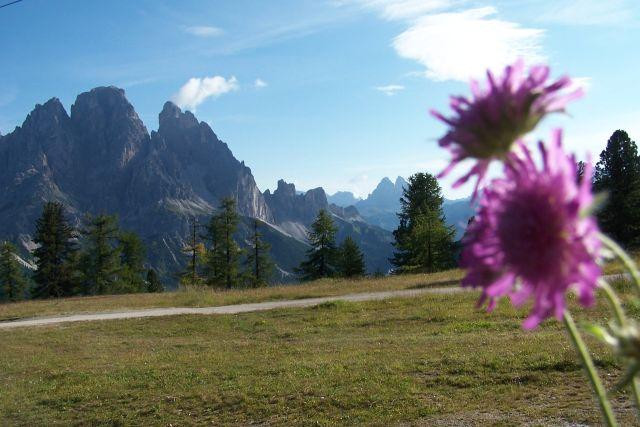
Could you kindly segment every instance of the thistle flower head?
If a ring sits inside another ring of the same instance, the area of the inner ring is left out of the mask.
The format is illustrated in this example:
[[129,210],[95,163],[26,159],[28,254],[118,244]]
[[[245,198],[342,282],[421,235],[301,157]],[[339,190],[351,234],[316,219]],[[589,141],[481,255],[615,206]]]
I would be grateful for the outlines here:
[[[560,319],[565,309],[565,294],[571,288],[575,289],[583,306],[593,304],[595,288],[601,271],[597,261],[600,245],[597,224],[592,217],[583,215],[593,201],[590,178],[577,183],[577,167],[575,158],[564,153],[561,144],[561,130],[555,130],[548,148],[541,142],[542,166],[537,167],[529,150],[521,143],[522,153],[510,152],[505,163],[505,177],[493,180],[484,191],[475,220],[470,226],[464,239],[464,247],[461,257],[461,265],[468,270],[462,286],[482,287],[481,302],[489,299],[489,309],[493,308],[496,298],[509,295],[514,305],[520,305],[530,298],[534,299],[533,309],[523,326],[528,329],[534,328],[543,320],[553,315]],[[590,166],[586,167],[585,177],[591,174]]]
[[563,111],[568,102],[581,96],[583,90],[566,91],[571,84],[570,78],[563,77],[552,83],[548,82],[550,70],[547,66],[533,66],[526,74],[523,61],[519,60],[513,65],[507,66],[502,77],[496,77],[488,70],[487,75],[488,85],[482,88],[475,80],[471,84],[472,98],[457,96],[451,97],[450,105],[455,114],[449,118],[434,110],[430,113],[450,127],[447,132],[439,141],[439,145],[448,149],[453,157],[448,167],[440,173],[439,177],[445,176],[461,161],[469,158],[475,159],[476,163],[469,172],[454,183],[454,188],[464,183],[473,176],[478,176],[474,193],[474,197],[491,161],[505,159],[515,142],[534,128],[549,113]]

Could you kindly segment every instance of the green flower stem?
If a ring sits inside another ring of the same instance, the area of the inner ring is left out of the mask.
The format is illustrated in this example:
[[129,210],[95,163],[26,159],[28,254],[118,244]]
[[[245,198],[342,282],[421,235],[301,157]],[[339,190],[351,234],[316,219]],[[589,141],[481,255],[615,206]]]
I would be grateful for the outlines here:
[[613,309],[618,324],[622,327],[626,326],[627,320],[625,315],[620,301],[616,294],[609,284],[605,280],[601,279],[598,282],[599,287],[604,291],[606,297]]
[[623,248],[619,246],[616,242],[605,235],[600,233],[599,237],[604,244],[621,260],[630,273],[634,282],[638,292],[640,292],[640,273],[636,264],[630,256],[626,252]]
[[[622,327],[626,326],[627,320],[619,299],[614,291],[611,287],[605,280],[601,279],[599,283],[600,288],[604,291],[606,297],[612,307],[619,325]],[[631,386],[637,408],[640,412],[640,383],[636,377],[634,377],[631,382]]]
[[565,326],[580,357],[583,365],[587,372],[591,384],[598,399],[604,420],[608,426],[616,426],[618,425],[607,397],[606,391],[598,375],[592,359],[587,348],[578,331],[574,321],[568,310],[565,310],[563,318]]

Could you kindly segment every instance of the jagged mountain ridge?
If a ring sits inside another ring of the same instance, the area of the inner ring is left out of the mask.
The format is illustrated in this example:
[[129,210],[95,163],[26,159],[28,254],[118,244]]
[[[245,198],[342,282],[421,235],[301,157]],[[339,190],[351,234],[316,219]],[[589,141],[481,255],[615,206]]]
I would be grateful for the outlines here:
[[[288,203],[285,191],[262,195],[249,168],[235,158],[229,148],[205,122],[200,122],[189,112],[183,112],[171,102],[167,102],[159,115],[159,130],[149,133],[122,90],[114,87],[100,87],[78,95],[68,114],[58,99],[54,98],[34,108],[22,125],[0,139],[0,237],[12,240],[30,249],[30,237],[43,203],[52,199],[63,202],[73,223],[78,226],[86,214],[113,213],[118,214],[122,228],[135,231],[146,241],[152,265],[168,275],[177,271],[184,262],[181,250],[189,230],[189,222],[193,217],[204,223],[223,197],[232,196],[237,200],[239,213],[245,218],[239,234],[241,240],[246,240],[248,218],[258,218],[269,224],[265,234],[274,248],[274,257],[283,275],[287,275],[302,258],[306,249],[303,232],[319,208],[326,206],[326,196],[320,188],[306,193],[300,198]],[[298,226],[299,234],[288,232],[280,226],[286,222]]]

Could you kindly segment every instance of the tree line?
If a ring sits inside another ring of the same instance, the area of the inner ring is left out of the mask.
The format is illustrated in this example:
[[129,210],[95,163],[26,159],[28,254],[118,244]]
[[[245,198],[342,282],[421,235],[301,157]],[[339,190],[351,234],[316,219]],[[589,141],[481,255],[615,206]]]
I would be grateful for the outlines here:
[[[235,238],[240,220],[234,198],[224,198],[221,203],[221,207],[204,226],[204,234],[199,233],[196,219],[192,219],[190,238],[186,250],[189,256],[189,262],[180,276],[180,283],[187,286],[204,285],[217,288],[256,287],[266,286],[273,278],[275,266],[270,256],[270,246],[263,238],[261,230],[264,224],[258,219],[253,220],[249,243],[247,249],[241,249]],[[319,212],[308,233],[310,248],[306,254],[306,259],[295,271],[303,281],[329,277],[356,277],[365,275],[364,254],[351,237],[347,237],[340,246],[336,245],[335,235],[337,230],[329,213],[324,209]]]
[[48,202],[44,204],[41,216],[37,219],[33,241],[36,247],[33,253],[35,261],[35,270],[31,276],[27,275],[18,255],[17,247],[8,242],[4,242],[0,251],[0,299],[14,301],[26,298],[51,298],[81,295],[94,295],[141,292],[162,292],[164,288],[154,270],[145,268],[145,247],[136,233],[120,230],[116,216],[109,215],[88,216],[83,227],[78,230],[72,227],[65,216],[64,206],[57,202]]

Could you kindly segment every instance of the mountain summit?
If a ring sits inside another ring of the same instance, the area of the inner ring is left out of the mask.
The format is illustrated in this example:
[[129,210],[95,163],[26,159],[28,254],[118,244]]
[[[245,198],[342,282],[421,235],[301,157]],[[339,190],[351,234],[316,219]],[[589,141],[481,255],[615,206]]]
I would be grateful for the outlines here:
[[[307,227],[321,208],[330,209],[326,196],[321,187],[298,196],[293,185],[281,181],[273,194],[259,191],[250,169],[235,158],[227,144],[220,140],[207,123],[201,122],[189,111],[184,112],[172,102],[165,103],[159,115],[158,131],[149,133],[125,95],[124,90],[112,86],[96,88],[77,96],[69,116],[57,97],[35,107],[20,127],[0,138],[0,238],[11,240],[31,248],[30,236],[45,201],[61,201],[74,224],[79,225],[86,214],[117,214],[123,228],[139,233],[147,245],[150,263],[161,272],[172,274],[182,268],[184,260],[181,252],[193,217],[205,222],[224,196],[236,198],[238,211],[244,218],[238,237],[242,243],[249,232],[249,218],[258,218],[269,225],[264,236],[272,243],[273,255],[283,276],[287,276],[305,255]],[[384,256],[377,250],[371,270],[388,267],[386,257],[392,252],[388,234],[363,222],[349,232],[366,231],[367,236],[377,236],[366,244],[371,248],[383,248]],[[347,220],[334,213],[342,231],[347,232],[358,216],[351,211]]]

